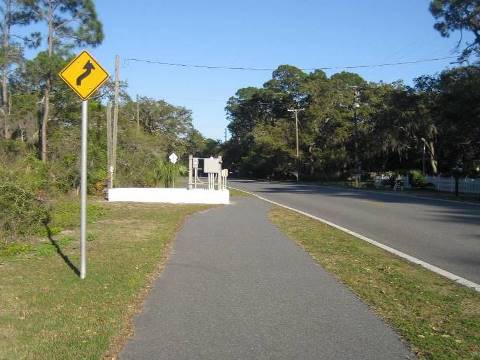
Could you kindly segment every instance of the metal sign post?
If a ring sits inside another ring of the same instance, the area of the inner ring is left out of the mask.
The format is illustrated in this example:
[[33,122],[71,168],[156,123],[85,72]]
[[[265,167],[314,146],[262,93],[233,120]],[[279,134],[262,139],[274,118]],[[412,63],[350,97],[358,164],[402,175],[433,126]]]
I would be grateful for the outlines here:
[[189,162],[188,179],[188,185],[187,187],[190,191],[192,188],[193,178],[192,174],[193,168],[193,155],[189,155]]
[[99,87],[103,85],[109,76],[100,64],[86,51],[82,51],[81,53],[71,60],[59,74],[59,75],[76,94],[82,99],[81,126],[81,162],[80,171],[81,175],[80,188],[81,205],[80,218],[80,278],[85,280],[86,274],[86,249],[87,227],[87,154],[88,116],[88,98],[94,94]]
[[[174,165],[176,164],[178,160],[178,156],[174,153],[172,153],[169,157],[170,162]],[[175,175],[172,180],[172,185],[174,189],[175,187]]]
[[86,227],[87,217],[87,146],[88,124],[88,100],[84,100],[82,103],[82,112],[81,135],[81,182],[80,186],[81,198],[81,211],[80,234],[80,278],[84,279],[86,275],[86,243],[87,231]]

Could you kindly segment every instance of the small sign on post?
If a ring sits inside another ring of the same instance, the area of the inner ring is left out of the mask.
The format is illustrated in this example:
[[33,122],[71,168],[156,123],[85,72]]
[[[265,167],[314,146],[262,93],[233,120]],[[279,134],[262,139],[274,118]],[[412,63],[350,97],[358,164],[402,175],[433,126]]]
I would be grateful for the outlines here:
[[60,78],[82,99],[82,109],[81,113],[82,117],[81,134],[81,178],[80,187],[81,191],[80,238],[80,279],[86,278],[86,240],[87,234],[86,230],[87,216],[87,143],[88,121],[88,100],[105,82],[110,77],[100,64],[86,51],[82,51],[79,55],[74,58],[59,74]]
[[176,164],[178,160],[178,156],[174,153],[172,153],[169,157],[169,159],[172,164]]
[[[178,160],[178,156],[174,153],[172,153],[171,155],[170,153],[169,159],[171,163],[175,165],[176,164]],[[175,188],[175,178],[173,178],[172,181],[173,188]]]
[[199,159],[197,158],[193,158],[192,163],[192,165],[194,169],[198,169],[199,165]]

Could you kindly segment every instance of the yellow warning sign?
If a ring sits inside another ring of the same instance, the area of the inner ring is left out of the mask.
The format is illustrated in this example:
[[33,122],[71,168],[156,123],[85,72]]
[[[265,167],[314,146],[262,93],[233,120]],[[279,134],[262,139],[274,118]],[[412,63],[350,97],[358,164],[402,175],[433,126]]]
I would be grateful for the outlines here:
[[108,79],[109,75],[103,67],[86,51],[82,51],[79,55],[72,60],[59,74],[59,75],[77,94],[82,100],[86,100]]

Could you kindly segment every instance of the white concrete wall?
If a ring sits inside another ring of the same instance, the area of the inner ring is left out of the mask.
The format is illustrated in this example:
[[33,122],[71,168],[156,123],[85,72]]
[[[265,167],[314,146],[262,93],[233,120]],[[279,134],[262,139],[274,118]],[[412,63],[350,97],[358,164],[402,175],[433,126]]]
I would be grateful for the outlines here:
[[108,200],[112,202],[133,202],[156,203],[190,204],[229,204],[229,190],[219,190],[193,189],[189,190],[184,188],[116,188],[108,190]]

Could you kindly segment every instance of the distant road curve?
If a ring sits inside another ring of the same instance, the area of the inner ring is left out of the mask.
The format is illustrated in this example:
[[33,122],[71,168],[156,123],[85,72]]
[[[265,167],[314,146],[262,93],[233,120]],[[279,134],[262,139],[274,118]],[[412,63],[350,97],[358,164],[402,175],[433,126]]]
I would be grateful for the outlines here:
[[230,180],[231,185],[240,189],[255,193],[265,198],[294,208],[324,219],[405,253],[478,284],[480,283],[480,205],[393,194],[325,186],[275,182],[262,182],[247,180]]

